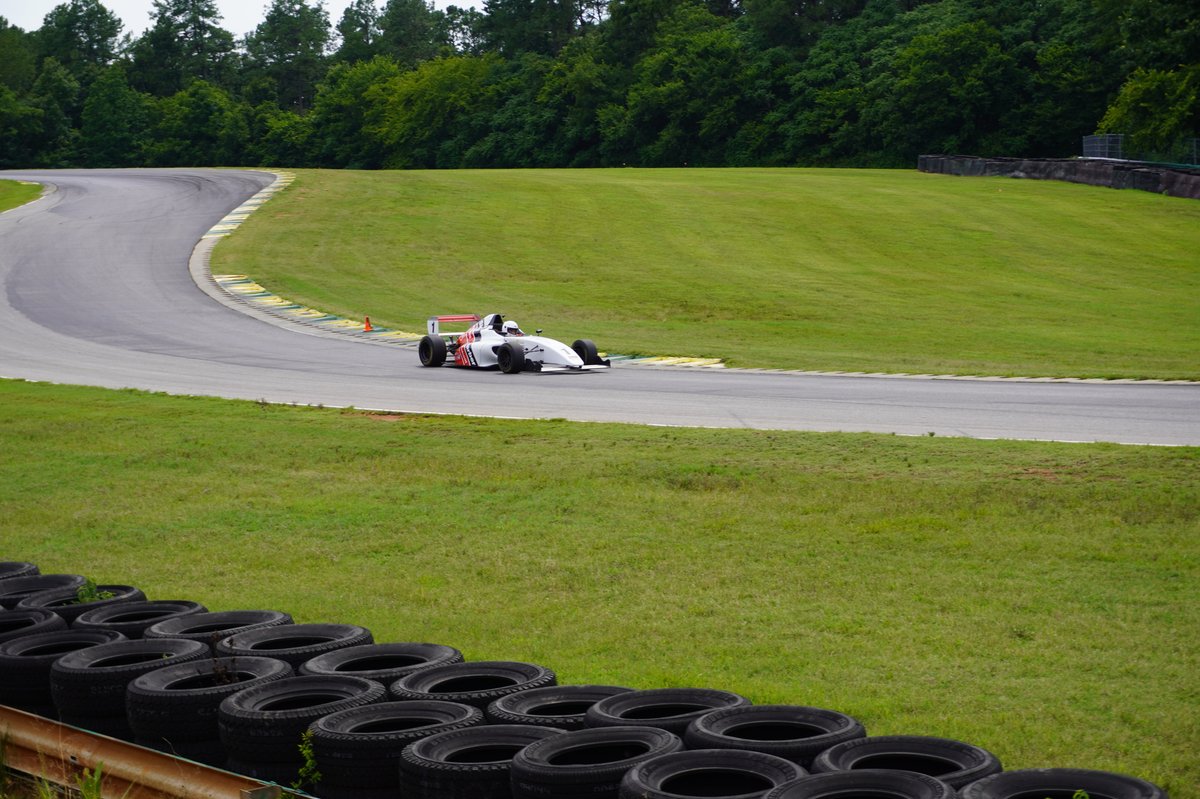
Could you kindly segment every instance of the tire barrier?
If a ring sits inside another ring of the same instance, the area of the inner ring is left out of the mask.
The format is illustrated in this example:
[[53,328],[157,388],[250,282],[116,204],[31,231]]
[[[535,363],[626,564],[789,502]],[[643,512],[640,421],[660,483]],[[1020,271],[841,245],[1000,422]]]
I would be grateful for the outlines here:
[[371,704],[337,712],[318,719],[310,726],[314,758],[321,777],[317,793],[324,799],[334,799],[338,796],[358,796],[374,790],[394,797],[400,789],[399,767],[402,751],[408,745],[429,736],[480,725],[484,722],[483,713],[477,708],[458,703],[414,700]]
[[80,602],[78,598],[78,588],[62,588],[43,591],[26,596],[17,603],[15,609],[40,609],[53,611],[70,625],[83,613],[97,608],[125,602],[145,601],[146,597],[141,590],[131,586],[121,585],[100,585],[96,586],[97,592],[109,594],[106,598]]
[[86,584],[86,579],[83,575],[67,574],[43,574],[39,574],[7,578],[0,581],[0,607],[8,609],[14,608],[25,597],[38,592],[62,588],[77,588]]
[[144,638],[182,638],[201,641],[213,648],[218,641],[233,634],[254,629],[288,625],[293,623],[292,617],[287,613],[269,610],[244,610],[240,611],[205,612],[158,621],[144,631]]
[[961,799],[1016,799],[1035,796],[1041,799],[1071,799],[1081,790],[1091,797],[1105,797],[1109,799],[1168,799],[1166,792],[1152,783],[1135,777],[1111,772],[1067,768],[1017,770],[996,774],[965,786],[958,792]]
[[553,727],[570,731],[584,729],[586,711],[597,702],[610,696],[630,692],[631,688],[596,685],[556,685],[509,694],[492,702],[485,710],[489,722],[503,724],[524,724]]
[[921,155],[918,159],[918,171],[965,176],[1010,177],[1055,180],[1121,189],[1137,189],[1181,198],[1200,199],[1200,169],[1177,168],[1142,162],[1101,159],[1043,159],[991,158],[951,155]]
[[866,733],[862,724],[850,716],[835,711],[803,706],[779,705],[753,705],[714,711],[694,720],[687,729],[683,738],[689,749],[717,748],[742,749],[776,755],[808,768],[817,755],[836,744],[865,737]]
[[253,629],[233,634],[217,642],[213,649],[217,656],[263,656],[283,660],[296,669],[308,660],[327,652],[349,647],[373,643],[372,633],[364,627],[347,624],[292,624]]
[[303,663],[298,671],[302,674],[317,675],[347,674],[373,680],[388,685],[412,673],[437,666],[461,663],[464,659],[460,651],[452,647],[437,644],[417,643],[388,643],[359,645],[321,654]]
[[621,782],[618,799],[682,799],[686,797],[715,797],[727,799],[759,799],[773,789],[807,775],[805,769],[788,760],[771,755],[743,750],[719,749],[681,751],[656,757],[636,765],[627,772]]
[[675,689],[669,688],[632,691],[615,695],[599,701],[586,711],[585,720],[588,727],[607,726],[650,726],[668,730],[682,737],[690,723],[700,717],[716,710],[751,705],[750,701],[739,695],[725,691],[710,689]]
[[[454,646],[415,643],[375,643],[368,628],[346,624],[294,624],[287,612],[258,610],[211,612],[189,600],[148,602],[131,586],[99,586],[122,595],[93,603],[72,603],[83,575],[39,573],[32,562],[0,561],[0,703],[282,785],[317,779],[307,788],[322,799],[601,799],[673,799],[702,796],[729,799],[1073,799],[1079,791],[1105,799],[1169,799],[1161,788],[1134,776],[1069,767],[1002,772],[999,758],[980,747],[951,739],[904,735],[866,737],[861,722],[836,711],[800,705],[755,705],[738,694],[712,689],[674,688],[643,690],[601,685],[558,685],[554,672],[541,665],[509,661],[466,662]],[[76,616],[70,629],[60,613]],[[299,744],[311,732],[311,749]]]
[[223,699],[243,690],[293,676],[292,667],[280,660],[260,657],[226,658],[207,657],[201,660],[167,666],[138,676],[128,684],[126,692],[126,715],[136,743],[216,766],[224,766],[225,754],[219,738],[218,711]]
[[424,738],[409,745],[401,752],[400,771],[400,795],[407,799],[504,799],[511,796],[511,762],[519,751],[539,740],[566,732],[553,728],[524,725],[484,725],[446,732]]
[[767,793],[764,799],[842,799],[853,796],[868,797],[886,797],[890,799],[955,799],[958,795],[954,789],[944,782],[928,775],[898,770],[865,769],[856,771],[831,772],[811,775],[780,786]]
[[515,755],[511,765],[511,786],[513,799],[616,799],[624,774],[636,765],[661,755],[677,752],[683,749],[683,742],[677,735],[657,728],[626,726],[583,729],[549,737],[530,744]]
[[179,663],[198,660],[208,656],[207,647],[195,641],[160,639],[154,641],[128,640],[98,645],[63,655],[51,665],[50,685],[53,702],[63,722],[127,740],[133,737],[126,716],[126,690],[129,683],[142,674]]
[[933,776],[956,789],[1002,770],[1001,763],[995,755],[977,746],[949,739],[918,736],[879,736],[856,739],[837,744],[826,750],[814,759],[812,769],[814,773],[871,769],[888,769],[910,771]]
[[30,562],[12,561],[0,561],[0,580],[17,577],[38,575],[39,571],[38,566]]
[[166,619],[206,612],[207,608],[200,604],[189,600],[146,600],[148,601],[128,602],[96,608],[85,612],[78,616],[72,624],[73,629],[99,629],[116,630],[132,640],[141,639],[146,629],[156,623]]
[[58,631],[22,636],[0,644],[0,703],[46,717],[57,718],[50,689],[50,674],[52,664],[65,654],[98,645],[123,640],[125,636],[113,631],[78,631],[63,629]]
[[55,613],[47,610],[13,610],[4,612],[0,617],[0,642],[16,639],[31,635],[67,629],[67,623]]
[[230,755],[229,764],[237,770],[250,767],[249,776],[260,777],[267,773],[259,769],[260,764],[274,764],[266,769],[277,774],[280,766],[294,778],[303,761],[299,748],[304,733],[315,720],[335,712],[382,701],[386,695],[385,687],[373,681],[351,676],[293,676],[242,690],[225,698],[218,708],[218,727],[220,741]]
[[399,701],[417,699],[458,702],[484,709],[492,702],[508,694],[555,685],[557,680],[554,672],[540,665],[509,661],[477,661],[441,666],[416,672],[391,684],[389,691],[392,698]]

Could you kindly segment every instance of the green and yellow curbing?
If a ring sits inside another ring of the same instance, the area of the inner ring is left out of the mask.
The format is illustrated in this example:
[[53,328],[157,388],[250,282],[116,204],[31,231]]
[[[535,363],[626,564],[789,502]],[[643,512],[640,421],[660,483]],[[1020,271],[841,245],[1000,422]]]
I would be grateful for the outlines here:
[[315,326],[334,332],[339,332],[386,342],[409,343],[419,340],[422,334],[379,327],[375,327],[370,331],[364,329],[364,323],[343,318],[316,309],[305,307],[272,293],[246,275],[212,275],[217,285],[226,292],[250,305],[280,318],[302,324]]

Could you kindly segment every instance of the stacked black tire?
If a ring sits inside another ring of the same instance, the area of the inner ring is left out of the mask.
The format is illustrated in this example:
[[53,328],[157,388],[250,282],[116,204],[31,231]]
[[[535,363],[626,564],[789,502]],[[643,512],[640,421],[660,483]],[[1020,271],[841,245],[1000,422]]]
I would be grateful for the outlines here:
[[224,699],[242,690],[293,676],[292,668],[283,661],[260,657],[230,658],[207,658],[162,668],[138,676],[128,684],[126,695],[126,714],[135,742],[214,766],[224,767],[228,759],[219,734],[218,711]]
[[0,704],[11,706],[46,717],[57,718],[57,711],[51,694],[50,681],[51,668],[55,661],[69,653],[125,639],[120,633],[108,631],[77,631],[64,629],[53,632],[28,635],[0,643]]
[[95,588],[99,598],[88,601],[79,601],[79,589],[75,587],[66,587],[33,593],[20,600],[15,607],[19,610],[24,609],[49,610],[62,618],[66,623],[71,624],[83,613],[98,608],[122,603],[142,601],[147,598],[142,591],[132,586],[120,585],[100,585]]
[[385,702],[357,707],[326,715],[311,724],[313,753],[321,775],[320,792],[322,799],[395,797],[400,785],[401,754],[409,744],[431,736],[478,726],[484,722],[484,714],[477,708],[454,702],[413,700],[398,702]]
[[129,683],[140,676],[167,666],[200,660],[209,656],[208,648],[201,643],[178,639],[126,640],[103,644],[71,652],[53,662],[50,672],[50,692],[60,719],[65,723],[128,740],[133,738],[126,711],[126,693]]
[[296,676],[254,686],[230,695],[221,702],[218,712],[219,738],[229,756],[228,767],[232,770],[262,779],[288,784],[296,779],[305,763],[299,744],[311,724],[329,714],[382,701],[386,696],[386,689],[374,681],[348,676]]
[[85,577],[67,574],[42,575],[31,562],[0,562],[0,702],[213,765],[288,785],[306,777],[317,782],[308,790],[325,799],[650,799],[827,799],[860,795],[893,799],[1069,799],[1079,790],[1110,799],[1168,799],[1161,788],[1132,776],[1076,769],[1038,769],[1004,772],[996,755],[966,742],[923,736],[868,736],[861,722],[838,711],[798,705],[756,705],[728,691],[688,688],[642,690],[602,685],[558,685],[555,673],[541,665],[508,661],[466,661],[455,647],[421,643],[375,643],[369,629],[349,624],[298,624],[280,611],[209,611],[197,602],[149,599],[133,586],[103,585],[78,602]]

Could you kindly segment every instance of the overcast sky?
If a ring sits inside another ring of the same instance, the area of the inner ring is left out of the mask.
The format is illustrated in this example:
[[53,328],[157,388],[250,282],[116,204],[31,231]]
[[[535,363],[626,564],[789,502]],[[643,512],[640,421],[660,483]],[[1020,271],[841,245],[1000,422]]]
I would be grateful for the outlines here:
[[[238,37],[253,31],[262,20],[265,8],[269,5],[269,0],[216,0],[216,4],[223,16],[221,25]],[[66,0],[0,0],[0,15],[6,18],[9,23],[30,31],[41,27],[43,19],[48,12]],[[124,24],[122,32],[140,35],[150,24],[151,0],[101,0],[102,5],[120,17]],[[330,18],[331,25],[336,25],[346,7],[350,4],[351,0],[327,0],[324,4]],[[461,0],[435,0],[435,6],[439,8],[454,4],[464,7],[475,4]],[[382,6],[382,0],[376,4]]]

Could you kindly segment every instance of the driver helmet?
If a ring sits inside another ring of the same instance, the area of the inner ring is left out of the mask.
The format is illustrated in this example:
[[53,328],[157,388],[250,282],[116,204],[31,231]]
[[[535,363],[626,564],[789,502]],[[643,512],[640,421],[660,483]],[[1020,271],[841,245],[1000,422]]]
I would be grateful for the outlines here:
[[502,333],[507,336],[512,335],[519,336],[523,336],[524,334],[515,321],[510,320],[503,323]]

